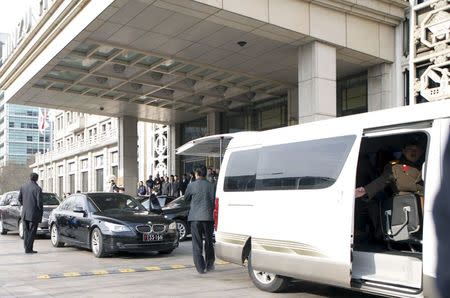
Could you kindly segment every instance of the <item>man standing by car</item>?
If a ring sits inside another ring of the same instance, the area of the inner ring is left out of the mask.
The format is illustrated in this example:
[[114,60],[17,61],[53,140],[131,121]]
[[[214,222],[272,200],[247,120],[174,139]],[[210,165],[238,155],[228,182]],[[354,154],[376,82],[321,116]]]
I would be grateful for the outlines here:
[[30,173],[30,181],[22,186],[19,193],[18,199],[22,206],[22,214],[21,214],[23,226],[24,234],[24,243],[25,253],[38,253],[33,250],[33,246],[38,226],[42,219],[43,213],[42,191],[41,187],[37,184],[38,174],[34,173]]
[[[187,187],[185,195],[185,199],[190,202],[191,206],[188,217],[188,222],[190,222],[191,228],[193,252],[193,258],[196,269],[201,274],[205,273],[205,270],[210,271],[214,270],[214,266],[215,256],[213,242],[213,230],[214,228],[213,213],[215,205],[214,198],[214,192],[212,184],[205,179],[206,174],[206,170],[205,166],[195,169],[196,181],[189,184]],[[203,237],[205,240],[205,259],[203,256]]]

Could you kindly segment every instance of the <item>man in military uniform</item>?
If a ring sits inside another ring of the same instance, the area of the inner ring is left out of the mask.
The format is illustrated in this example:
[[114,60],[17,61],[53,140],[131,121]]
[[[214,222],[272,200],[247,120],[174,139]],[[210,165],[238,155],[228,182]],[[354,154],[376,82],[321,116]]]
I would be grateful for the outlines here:
[[393,161],[386,165],[381,176],[365,186],[356,188],[354,197],[359,198],[367,195],[370,200],[378,193],[383,190],[388,186],[390,186],[393,193],[395,194],[416,193],[422,197],[424,188],[422,179],[421,168],[419,161],[423,153],[422,148],[415,142],[409,142],[404,147],[402,151],[402,157],[397,161]]

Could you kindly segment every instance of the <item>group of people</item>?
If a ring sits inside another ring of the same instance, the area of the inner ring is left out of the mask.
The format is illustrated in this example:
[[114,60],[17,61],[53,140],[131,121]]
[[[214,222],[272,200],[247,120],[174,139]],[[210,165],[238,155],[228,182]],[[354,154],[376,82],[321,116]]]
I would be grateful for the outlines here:
[[[194,171],[187,174],[183,174],[181,177],[177,175],[167,175],[161,176],[157,173],[154,179],[153,175],[149,175],[149,178],[145,182],[141,181],[139,182],[137,190],[137,195],[140,196],[155,194],[156,195],[164,195],[173,197],[177,197],[181,195],[184,195],[189,184],[197,180],[196,175]],[[208,167],[204,178],[215,186],[217,179],[218,175],[218,171]]]

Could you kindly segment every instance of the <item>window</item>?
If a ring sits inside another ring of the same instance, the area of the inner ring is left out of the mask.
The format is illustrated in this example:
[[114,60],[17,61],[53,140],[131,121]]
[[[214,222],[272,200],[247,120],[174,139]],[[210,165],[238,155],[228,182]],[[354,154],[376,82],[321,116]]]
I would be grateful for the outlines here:
[[11,128],[15,127],[15,126],[14,122],[9,122],[9,127]]
[[58,166],[58,174],[60,175],[64,175],[64,170],[62,165],[60,166]]
[[82,172],[81,175],[81,180],[82,184],[81,189],[82,187],[82,192],[88,192],[88,172]]
[[44,137],[42,136],[39,137],[39,142],[44,142]]
[[96,172],[96,191],[103,191],[103,169],[97,169]]
[[70,176],[69,174],[69,192],[71,193],[75,193],[75,174],[71,174]]
[[31,136],[27,136],[27,141],[32,142],[33,141],[33,137]]
[[231,154],[229,159],[228,164],[226,171],[224,185],[224,191],[228,192],[239,191],[253,191],[255,187],[256,175],[256,171],[258,159],[258,154],[259,150],[254,149],[254,150],[239,151]]
[[75,170],[75,162],[71,162],[70,164],[69,162],[69,172],[75,172],[76,168]]
[[403,56],[407,57],[409,54],[410,39],[409,26],[410,28],[409,18],[406,18],[403,22]]
[[84,169],[88,169],[88,159],[83,159],[81,162],[81,168]]
[[277,190],[300,189],[317,189],[329,187],[336,181],[342,169],[356,137],[352,135],[339,137],[315,140],[286,144],[264,147],[260,151],[259,156],[256,180],[256,190]]
[[101,155],[97,156],[96,155],[95,161],[96,159],[96,167],[102,167],[103,165],[103,156]]
[[63,181],[63,176],[59,176],[61,177],[58,177],[58,195],[61,197],[63,197],[63,192],[64,190],[63,185],[64,179]]
[[118,152],[116,151],[117,152],[112,152],[111,155],[111,163],[114,164],[118,163]]
[[112,166],[112,176],[113,174],[116,179],[117,179],[118,175],[118,166]]
[[368,110],[368,85],[367,72],[362,74],[358,75],[347,78],[337,80],[337,102],[336,100],[337,108],[337,117],[367,112]]

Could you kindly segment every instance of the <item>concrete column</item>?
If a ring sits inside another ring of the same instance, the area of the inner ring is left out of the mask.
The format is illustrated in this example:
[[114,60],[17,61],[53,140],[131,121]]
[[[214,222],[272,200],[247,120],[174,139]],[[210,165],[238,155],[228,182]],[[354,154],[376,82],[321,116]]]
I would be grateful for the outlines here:
[[314,41],[299,48],[298,55],[298,75],[299,123],[309,122],[336,117],[336,48],[317,41]]
[[137,134],[137,118],[128,116],[119,118],[119,149],[118,153],[119,157],[119,177],[117,180],[122,182],[125,188],[125,192],[134,196],[136,190],[136,186],[138,181],[137,148],[138,137]]
[[395,107],[399,105],[398,100],[402,101],[401,98],[397,99],[394,95],[394,83],[395,75],[393,74],[394,69],[393,64],[383,63],[370,67],[368,70],[368,112],[373,111],[385,109]]
[[[221,128],[220,113],[218,112],[211,112],[207,114],[207,135],[211,135],[220,134],[221,132]],[[219,158],[207,158],[206,165],[207,167],[211,167],[215,169],[220,167],[220,162]]]

